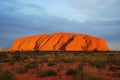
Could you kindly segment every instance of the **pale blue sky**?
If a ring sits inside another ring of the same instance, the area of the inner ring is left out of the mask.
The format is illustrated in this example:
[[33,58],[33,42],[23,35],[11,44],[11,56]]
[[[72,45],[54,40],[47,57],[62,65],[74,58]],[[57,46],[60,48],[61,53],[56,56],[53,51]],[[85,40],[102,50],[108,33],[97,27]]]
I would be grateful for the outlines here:
[[84,33],[87,34],[95,36],[104,38],[107,42],[108,45],[111,50],[120,50],[120,0],[0,0],[0,47],[5,48],[9,48],[16,38],[24,36],[32,35],[36,34],[45,33],[66,32]]

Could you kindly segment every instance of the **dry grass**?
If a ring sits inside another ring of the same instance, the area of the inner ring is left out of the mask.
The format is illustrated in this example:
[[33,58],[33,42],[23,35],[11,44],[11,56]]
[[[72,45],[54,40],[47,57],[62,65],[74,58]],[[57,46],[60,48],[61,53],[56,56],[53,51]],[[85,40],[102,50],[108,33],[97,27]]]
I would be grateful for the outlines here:
[[[92,75],[84,70],[83,64],[87,62],[90,66],[90,67],[95,68],[99,70],[101,70],[105,68],[105,65],[109,65],[109,67],[108,71],[113,72],[118,72],[115,74],[119,79],[120,77],[120,52],[99,52],[95,51],[91,52],[86,51],[84,52],[79,52],[75,51],[75,52],[70,51],[66,52],[62,51],[61,52],[53,51],[39,51],[31,52],[27,51],[29,52],[20,52],[4,53],[0,53],[0,71],[2,71],[2,67],[3,67],[2,63],[10,63],[11,66],[15,64],[14,63],[24,62],[25,64],[26,65],[16,67],[16,73],[21,74],[26,73],[30,70],[29,69],[39,70],[34,73],[40,77],[55,76],[59,75],[58,74],[57,72],[59,72],[63,70],[66,70],[65,73],[66,71],[65,75],[70,76],[75,76],[75,80],[104,80],[103,78],[99,78],[95,76],[97,75]],[[76,63],[74,62],[80,62],[76,68],[65,68],[64,65],[68,65],[69,66],[68,64]],[[47,70],[42,70],[45,66],[46,62],[48,67],[49,66],[50,68]],[[61,66],[58,66],[59,63],[62,63]],[[55,70],[57,69],[56,66],[58,67],[58,70]]]

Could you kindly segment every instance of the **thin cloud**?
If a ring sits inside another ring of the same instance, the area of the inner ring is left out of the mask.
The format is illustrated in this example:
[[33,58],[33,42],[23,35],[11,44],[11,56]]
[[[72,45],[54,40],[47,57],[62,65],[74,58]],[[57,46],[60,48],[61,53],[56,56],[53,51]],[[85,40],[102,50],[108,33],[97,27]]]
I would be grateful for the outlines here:
[[[8,48],[13,43],[15,39],[19,37],[37,34],[42,33],[50,33],[59,32],[63,31],[68,32],[82,33],[89,34],[94,36],[101,37],[106,39],[108,44],[109,44],[111,49],[119,49],[120,46],[118,45],[115,44],[119,44],[120,39],[119,34],[120,36],[120,27],[119,29],[120,23],[120,16],[119,12],[120,12],[119,0],[110,0],[109,4],[108,2],[107,4],[108,0],[103,1],[103,0],[101,2],[97,0],[90,0],[92,1],[86,0],[61,0],[53,0],[49,1],[39,0],[32,0],[28,1],[24,0],[2,0],[0,4],[0,35],[1,39],[0,40],[0,46],[4,48]],[[5,5],[8,4],[10,5]]]

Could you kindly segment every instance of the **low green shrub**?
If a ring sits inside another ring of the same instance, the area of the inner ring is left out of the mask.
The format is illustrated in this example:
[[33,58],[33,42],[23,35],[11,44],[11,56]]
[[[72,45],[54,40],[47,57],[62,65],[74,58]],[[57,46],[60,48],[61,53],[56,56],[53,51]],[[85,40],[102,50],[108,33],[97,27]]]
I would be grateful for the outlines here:
[[25,73],[30,69],[34,69],[32,68],[36,69],[38,66],[38,65],[35,61],[31,61],[33,62],[30,62],[23,66],[18,67],[16,70],[17,73],[21,74]]
[[0,74],[0,80],[15,80],[15,78],[12,72],[5,70],[7,71],[1,71]]
[[66,72],[66,74],[67,76],[72,75],[77,75],[77,70],[73,69],[68,69]]
[[77,80],[105,80],[102,78],[97,78],[97,77],[90,74],[84,71],[80,73],[78,73],[79,75],[78,74]]
[[12,60],[19,61],[21,58],[19,54],[14,55],[12,58],[14,59]]
[[78,72],[82,72],[83,70],[83,65],[82,64],[78,64],[77,70]]
[[48,65],[49,66],[53,66],[57,64],[53,62],[49,62]]
[[105,63],[100,61],[96,61],[94,62],[90,62],[90,65],[95,67],[98,68],[103,68],[105,65]]
[[7,57],[8,58],[7,54],[1,53],[0,54],[0,62],[6,62]]
[[84,72],[83,65],[81,64],[79,64],[77,68],[77,79],[75,80],[105,80],[101,78],[97,78],[96,76],[90,74],[85,71]]
[[42,77],[51,76],[56,76],[57,74],[54,70],[50,69],[43,71],[38,74],[38,76]]
[[42,57],[40,58],[42,62],[48,62],[48,59],[49,57],[45,55],[42,55],[44,56],[40,56]]
[[73,59],[71,57],[67,56],[65,57],[61,60],[65,63],[69,63],[73,62]]
[[24,66],[28,69],[35,68],[39,67],[38,66],[38,64],[37,63],[33,61],[34,62],[30,62]]
[[16,72],[20,74],[26,73],[28,70],[25,66],[21,66],[16,68]]

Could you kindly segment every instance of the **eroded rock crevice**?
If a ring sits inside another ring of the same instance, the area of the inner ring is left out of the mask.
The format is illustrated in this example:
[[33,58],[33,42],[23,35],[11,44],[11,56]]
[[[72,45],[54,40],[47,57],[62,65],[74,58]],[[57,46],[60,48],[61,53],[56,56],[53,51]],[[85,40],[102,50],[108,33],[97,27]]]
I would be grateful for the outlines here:
[[62,45],[59,49],[60,50],[66,50],[66,46],[75,39],[73,38],[75,37],[70,37],[72,38],[69,38],[67,42],[63,44]]

